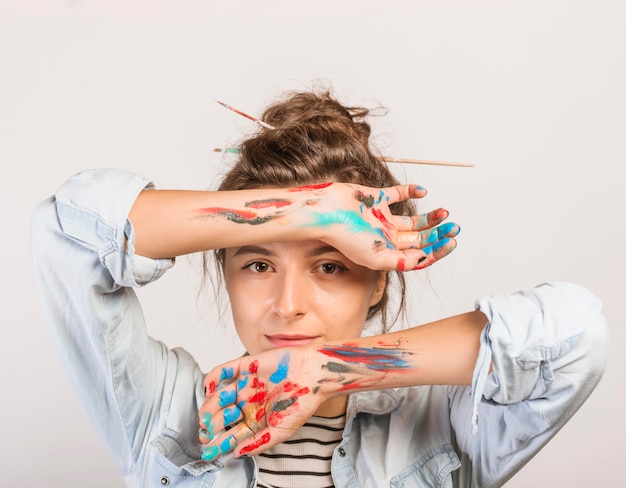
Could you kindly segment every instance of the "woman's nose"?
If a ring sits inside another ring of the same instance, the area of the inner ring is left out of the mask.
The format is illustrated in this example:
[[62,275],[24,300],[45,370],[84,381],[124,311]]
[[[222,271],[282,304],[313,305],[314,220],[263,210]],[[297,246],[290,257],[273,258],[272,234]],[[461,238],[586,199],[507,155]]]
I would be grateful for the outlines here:
[[296,320],[303,317],[309,309],[312,289],[309,282],[305,277],[293,272],[285,272],[277,281],[273,305],[273,312],[282,319],[289,320]]

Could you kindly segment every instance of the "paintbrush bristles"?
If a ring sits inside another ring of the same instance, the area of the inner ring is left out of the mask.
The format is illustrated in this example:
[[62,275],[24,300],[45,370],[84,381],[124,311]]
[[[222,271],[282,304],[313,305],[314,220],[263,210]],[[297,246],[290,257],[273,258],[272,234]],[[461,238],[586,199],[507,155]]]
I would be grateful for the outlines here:
[[270,129],[275,129],[272,125],[266,123],[261,120],[254,117],[221,101],[215,101],[224,107],[258,124],[265,128]]

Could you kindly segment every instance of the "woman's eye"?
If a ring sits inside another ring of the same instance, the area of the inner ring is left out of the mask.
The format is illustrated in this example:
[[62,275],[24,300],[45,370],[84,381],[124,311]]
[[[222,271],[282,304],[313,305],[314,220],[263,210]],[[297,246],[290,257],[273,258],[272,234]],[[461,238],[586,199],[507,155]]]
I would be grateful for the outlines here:
[[256,273],[264,273],[270,270],[270,266],[267,263],[263,262],[252,262],[243,267],[246,269],[248,269]]
[[333,274],[346,269],[335,263],[323,263],[325,264],[320,265],[320,270],[325,274]]

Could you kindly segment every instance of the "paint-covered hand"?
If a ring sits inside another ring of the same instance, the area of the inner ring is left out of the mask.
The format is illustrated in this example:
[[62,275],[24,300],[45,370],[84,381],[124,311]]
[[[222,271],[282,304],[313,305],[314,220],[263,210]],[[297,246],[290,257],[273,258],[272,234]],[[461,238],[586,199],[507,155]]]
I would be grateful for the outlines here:
[[320,367],[309,364],[318,354],[307,348],[277,349],[254,356],[246,356],[224,364],[207,374],[205,380],[206,400],[199,411],[199,442],[207,444],[201,457],[207,461],[212,461],[225,454],[233,452],[234,457],[254,455],[276,444],[286,440],[309,419],[326,398],[317,385]]
[[416,185],[401,185],[380,189],[348,184],[336,183],[314,191],[319,198],[314,199],[315,205],[307,205],[302,208],[309,212],[307,226],[314,226],[322,233],[321,239],[339,250],[355,263],[377,270],[394,270],[405,271],[424,268],[446,256],[456,248],[455,236],[460,232],[459,226],[453,223],[441,224],[448,216],[447,210],[441,208],[427,213],[410,216],[391,215],[390,205],[407,200],[421,198],[426,195],[426,190]]

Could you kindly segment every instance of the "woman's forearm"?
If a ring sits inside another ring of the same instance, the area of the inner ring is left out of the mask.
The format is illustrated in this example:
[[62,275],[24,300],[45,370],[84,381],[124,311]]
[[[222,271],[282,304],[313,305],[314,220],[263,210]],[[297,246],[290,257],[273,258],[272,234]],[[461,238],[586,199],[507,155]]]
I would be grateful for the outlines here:
[[404,387],[429,384],[462,385],[470,385],[480,346],[480,335],[487,322],[486,316],[477,310],[409,329],[371,337],[364,337],[347,342],[326,344],[316,348],[321,369],[328,375],[320,381],[330,396],[365,390]]
[[286,190],[251,190],[232,192],[191,191],[179,190],[146,190],[139,195],[132,208],[130,218],[136,235],[135,250],[138,254],[153,258],[166,258],[200,251],[280,240],[302,238],[302,230],[296,230],[297,210],[304,205],[303,195],[296,192],[290,193]]

